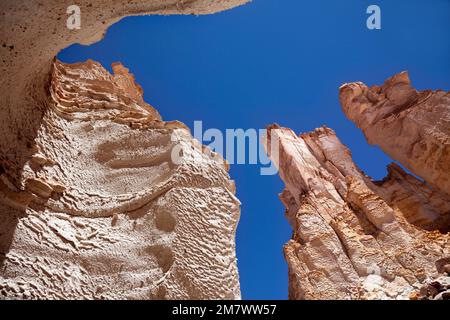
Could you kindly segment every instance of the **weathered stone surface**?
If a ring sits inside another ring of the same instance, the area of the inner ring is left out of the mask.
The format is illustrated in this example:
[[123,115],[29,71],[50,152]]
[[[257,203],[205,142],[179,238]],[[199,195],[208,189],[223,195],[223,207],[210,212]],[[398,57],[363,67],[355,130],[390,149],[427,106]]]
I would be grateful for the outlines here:
[[442,276],[437,279],[426,281],[419,290],[417,290],[411,293],[410,298],[413,300],[450,300],[450,276]]
[[[34,152],[22,169],[19,188],[15,186],[6,173],[1,176],[2,213],[0,226],[2,261],[0,276],[0,293],[5,298],[105,298],[109,299],[128,298],[146,299],[157,298],[240,298],[234,243],[235,230],[239,216],[239,202],[234,195],[234,186],[222,164],[209,159],[202,152],[201,146],[193,144],[189,131],[180,123],[162,121],[158,113],[142,100],[140,87],[134,85],[134,80],[123,66],[114,64],[115,76],[110,75],[103,67],[92,61],[72,65],[68,65],[55,61],[53,71],[48,106],[33,145]],[[180,164],[174,164],[170,156],[174,145],[182,145],[184,155]]]
[[382,182],[374,182],[353,163],[350,152],[339,140],[331,129],[323,127],[299,136],[289,129],[271,125],[269,129],[268,142],[277,139],[280,148],[278,164],[280,176],[287,187],[279,197],[286,207],[286,215],[293,229],[293,238],[283,247],[289,268],[289,299],[406,299],[426,281],[437,276],[436,262],[450,256],[449,235],[437,231],[447,232],[449,225],[449,195],[438,190],[431,190],[429,186],[403,171],[398,165],[389,166],[389,175]]
[[[242,0],[148,1],[77,1],[82,11],[82,29],[71,31],[66,28],[66,8],[73,3],[65,1],[14,1],[1,3],[0,37],[5,43],[1,46],[0,143],[0,298],[105,299],[199,299],[240,298],[234,239],[239,213],[239,202],[234,195],[234,186],[223,163],[207,157],[182,123],[164,122],[156,110],[142,100],[142,91],[126,68],[119,64],[113,65],[114,75],[109,74],[101,65],[91,61],[69,65],[52,60],[59,50],[75,42],[90,43],[99,39],[108,26],[126,15],[149,14],[199,14],[216,12],[246,2]],[[171,154],[175,147],[181,147],[183,154],[181,162],[173,163]]]
[[412,172],[419,176],[436,189],[450,196],[450,93],[440,90],[433,91],[429,90],[418,91],[413,88],[407,73],[403,72],[390,78],[381,86],[368,87],[360,82],[345,84],[340,88],[340,99],[343,110],[349,119],[353,121],[364,133],[369,143],[378,145],[390,156],[401,163]]
[[[20,172],[32,153],[31,147],[41,124],[41,120],[47,109],[48,92],[53,59],[59,51],[74,43],[89,44],[101,40],[108,27],[126,16],[153,14],[163,15],[178,14],[209,14],[228,9],[247,2],[247,0],[142,0],[136,1],[114,0],[80,0],[75,3],[71,0],[50,0],[40,1],[18,0],[3,0],[0,9],[0,56],[0,68],[2,76],[0,78],[0,155],[0,165],[11,175],[20,180]],[[81,9],[81,28],[77,30],[69,30],[66,25],[68,7],[75,4]]]

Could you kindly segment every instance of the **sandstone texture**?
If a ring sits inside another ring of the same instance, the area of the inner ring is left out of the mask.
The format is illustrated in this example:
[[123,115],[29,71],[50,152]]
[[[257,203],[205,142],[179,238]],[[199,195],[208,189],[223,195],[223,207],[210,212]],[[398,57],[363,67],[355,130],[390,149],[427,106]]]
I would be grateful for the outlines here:
[[423,177],[425,182],[406,172],[398,164],[391,164],[388,168],[389,175],[381,181],[374,181],[363,173],[353,162],[350,151],[340,142],[333,130],[323,126],[309,133],[297,135],[292,130],[275,125],[269,126],[268,143],[276,138],[279,145],[279,157],[271,156],[277,163],[280,175],[286,186],[280,197],[286,208],[286,216],[293,229],[292,239],[285,245],[284,250],[289,269],[289,299],[445,299],[448,295],[448,280],[444,276],[450,272],[450,200],[448,184],[450,177],[448,155],[450,138],[448,121],[450,106],[449,94],[441,91],[419,93],[412,89],[406,73],[401,73],[388,80],[383,86],[369,89],[361,83],[347,84],[341,87],[340,96],[346,114],[364,130],[369,141],[379,144],[396,159],[405,164],[416,175]]
[[[235,231],[239,216],[239,202],[223,161],[202,152],[203,147],[191,137],[189,131],[181,122],[164,122],[157,111],[143,100],[141,89],[127,69],[119,63],[113,65],[114,75],[93,61],[68,65],[53,59],[58,51],[74,42],[89,43],[100,39],[107,27],[127,15],[150,14],[207,14],[230,8],[246,1],[201,0],[182,1],[78,1],[82,15],[81,30],[67,30],[66,25],[66,9],[72,1],[3,1],[0,11],[2,71],[0,95],[0,286],[0,299],[239,299],[240,292],[235,253]],[[175,149],[182,158],[175,163],[171,156]]]
[[442,276],[436,279],[427,281],[420,289],[419,291],[415,291],[410,295],[410,299],[415,300],[450,300],[450,276]]
[[347,117],[357,125],[364,133],[369,143],[380,146],[382,150],[395,160],[401,163],[409,170],[423,179],[435,189],[450,195],[450,92],[439,90],[434,91],[430,90],[418,91],[413,88],[407,73],[403,72],[388,79],[383,85],[368,87],[360,82],[341,85],[339,96],[342,108]]

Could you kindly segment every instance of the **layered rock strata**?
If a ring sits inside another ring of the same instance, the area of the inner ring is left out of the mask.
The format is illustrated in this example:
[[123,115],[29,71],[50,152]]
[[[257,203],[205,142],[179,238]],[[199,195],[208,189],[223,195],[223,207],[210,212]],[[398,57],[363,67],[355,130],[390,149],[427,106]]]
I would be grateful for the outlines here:
[[[279,145],[279,155],[271,157],[277,162],[280,176],[287,186],[280,197],[286,208],[286,215],[293,229],[292,239],[283,247],[289,268],[289,299],[400,299],[417,298],[421,287],[448,272],[450,252],[450,198],[447,185],[450,173],[446,168],[449,162],[443,163],[448,155],[448,111],[450,106],[447,93],[441,91],[420,93],[411,88],[406,74],[402,73],[388,80],[384,86],[369,89],[360,83],[346,84],[341,89],[341,99],[345,111],[365,132],[368,137],[396,155],[398,160],[408,159],[407,164],[412,171],[424,178],[425,182],[409,174],[396,164],[391,164],[388,168],[389,175],[381,181],[374,181],[363,173],[353,162],[350,152],[340,141],[331,129],[324,127],[297,136],[292,130],[275,125],[269,126],[268,143],[275,139]],[[417,151],[420,145],[425,155]],[[411,140],[424,139],[414,144]],[[378,98],[373,97],[373,92],[379,94]],[[370,104],[376,99],[380,104]],[[433,118],[436,125],[430,126]],[[404,129],[395,128],[395,123]]]
[[[0,8],[1,44],[0,116],[0,299],[240,299],[234,237],[239,214],[239,202],[234,195],[234,183],[230,180],[224,163],[205,153],[182,123],[163,121],[156,110],[142,100],[142,91],[126,68],[119,64],[113,65],[113,76],[95,61],[69,65],[53,60],[58,51],[74,42],[89,43],[100,39],[107,27],[126,15],[149,14],[206,14],[226,9],[245,2],[237,0],[151,1],[78,1],[81,11],[81,30],[66,29],[66,9],[73,2],[43,1],[5,1]],[[172,153],[176,147],[180,159],[174,163]]]

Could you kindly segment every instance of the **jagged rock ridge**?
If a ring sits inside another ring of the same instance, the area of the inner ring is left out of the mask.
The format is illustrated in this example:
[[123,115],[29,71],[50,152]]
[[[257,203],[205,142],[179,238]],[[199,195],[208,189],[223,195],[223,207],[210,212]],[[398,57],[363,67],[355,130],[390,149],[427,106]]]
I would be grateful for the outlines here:
[[[157,111],[142,100],[142,91],[126,68],[119,64],[113,65],[114,75],[109,74],[100,64],[91,61],[69,65],[54,60],[55,55],[62,49],[75,42],[87,44],[99,40],[109,25],[128,15],[149,14],[207,14],[227,9],[247,1],[243,0],[145,1],[78,1],[82,16],[81,30],[66,29],[66,9],[72,2],[52,0],[44,2],[8,0],[1,5],[0,35],[4,42],[1,47],[0,112],[0,239],[0,297],[10,299],[201,299],[240,298],[234,239],[239,213],[239,202],[234,195],[234,186],[223,163],[206,155],[182,123],[162,121]],[[183,154],[181,162],[174,163],[170,156],[175,146],[181,147]]]
[[[389,175],[383,180],[376,182],[366,175],[353,163],[350,152],[339,140],[331,129],[325,127],[298,136],[291,130],[274,125],[269,127],[269,143],[276,138],[280,147],[278,164],[280,176],[285,183],[286,188],[280,196],[286,208],[286,215],[293,229],[293,238],[283,247],[289,268],[289,298],[294,299],[404,299],[414,297],[423,284],[438,276],[450,262],[449,228],[450,224],[450,198],[446,184],[449,180],[450,171],[444,171],[448,163],[440,163],[447,155],[449,137],[445,124],[450,106],[447,93],[441,91],[418,93],[410,87],[407,77],[404,73],[391,78],[383,87],[369,89],[360,83],[344,85],[341,89],[341,100],[347,115],[364,129],[369,140],[374,139],[388,150],[392,145],[396,145],[396,160],[406,159],[402,152],[416,148],[411,146],[409,132],[431,132],[428,137],[418,134],[426,140],[418,145],[433,145],[425,158],[413,151],[407,162],[410,170],[424,178],[424,183],[395,164],[388,166]],[[389,99],[374,106],[367,102],[373,91],[379,92],[378,102],[386,95]],[[441,118],[433,128],[429,124],[430,119],[438,119],[440,114]],[[395,123],[410,128],[401,130],[395,127]]]
[[[239,215],[239,202],[234,195],[234,186],[222,164],[207,158],[182,124],[175,122],[164,122],[153,108],[142,100],[141,91],[125,68],[118,64],[114,65],[115,75],[111,75],[100,65],[91,61],[70,66],[56,61],[53,69],[49,105],[35,140],[34,152],[23,168],[20,188],[16,188],[6,173],[1,176],[2,215],[0,224],[2,263],[0,274],[0,291],[2,296],[9,298],[135,299],[240,298],[235,253],[234,235]],[[171,159],[172,147],[177,144],[183,145],[184,159],[180,164],[174,164]],[[204,158],[201,162],[192,159]]]
[[355,123],[364,133],[369,143],[379,145],[389,156],[398,161],[415,174],[419,176],[436,189],[450,196],[450,93],[442,90],[430,90],[418,91],[412,87],[409,77],[405,71],[390,78],[381,86],[368,87],[362,83],[358,82],[341,86],[339,95],[342,107],[347,117]]

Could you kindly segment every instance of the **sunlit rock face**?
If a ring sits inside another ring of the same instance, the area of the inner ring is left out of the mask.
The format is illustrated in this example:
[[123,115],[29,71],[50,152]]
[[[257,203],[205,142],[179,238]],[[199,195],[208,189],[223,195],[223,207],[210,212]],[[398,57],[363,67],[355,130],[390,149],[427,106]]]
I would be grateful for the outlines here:
[[331,129],[324,127],[297,136],[291,129],[270,126],[269,143],[275,138],[280,146],[278,161],[279,173],[286,186],[280,197],[286,208],[286,216],[293,229],[293,238],[283,247],[289,268],[289,299],[406,299],[429,298],[443,299],[448,296],[447,279],[442,277],[450,272],[450,200],[448,185],[450,175],[448,155],[449,145],[449,124],[448,120],[450,104],[448,93],[437,91],[416,92],[410,85],[405,73],[390,78],[382,87],[369,89],[361,83],[346,84],[341,89],[341,101],[346,114],[363,129],[369,141],[379,144],[396,159],[404,163],[415,173],[424,178],[424,182],[407,173],[399,165],[391,164],[388,168],[388,176],[381,181],[374,181],[363,173],[353,162],[350,152],[339,140]]
[[[145,1],[77,1],[81,11],[81,29],[69,30],[66,26],[66,9],[73,1],[38,1],[5,0],[0,9],[1,39],[0,122],[0,299],[6,299],[232,299],[241,298],[235,254],[235,231],[239,216],[239,202],[234,195],[234,183],[230,180],[224,163],[204,154],[198,142],[194,141],[185,126],[178,122],[164,122],[154,108],[143,101],[142,91],[126,68],[119,64],[113,65],[113,76],[97,63],[91,61],[69,65],[54,60],[55,54],[74,42],[91,43],[100,39],[108,26],[127,15],[150,14],[206,14],[228,9],[247,1],[243,0]],[[181,158],[174,162],[171,154],[176,147]]]
[[[209,299],[225,298],[235,299],[240,297],[234,239],[239,213],[239,202],[234,195],[234,185],[222,163],[209,159],[182,124],[175,122],[164,122],[153,108],[142,100],[142,92],[126,69],[119,64],[113,66],[115,74],[111,75],[100,65],[91,61],[70,66],[56,61],[53,67],[48,106],[35,140],[34,151],[22,169],[19,188],[15,186],[5,173],[1,176],[2,213],[0,226],[1,246],[0,294],[7,298],[138,299],[184,299],[188,298]],[[176,164],[171,160],[174,145],[182,146],[183,156]]]
[[445,193],[450,196],[450,93],[442,90],[430,90],[418,91],[412,87],[407,72],[402,72],[388,79],[383,85],[369,87],[359,82],[342,85],[340,89],[340,99],[343,110],[347,117],[355,123],[364,133],[369,143],[380,146],[389,156],[403,164],[406,168],[422,178],[435,189]]

